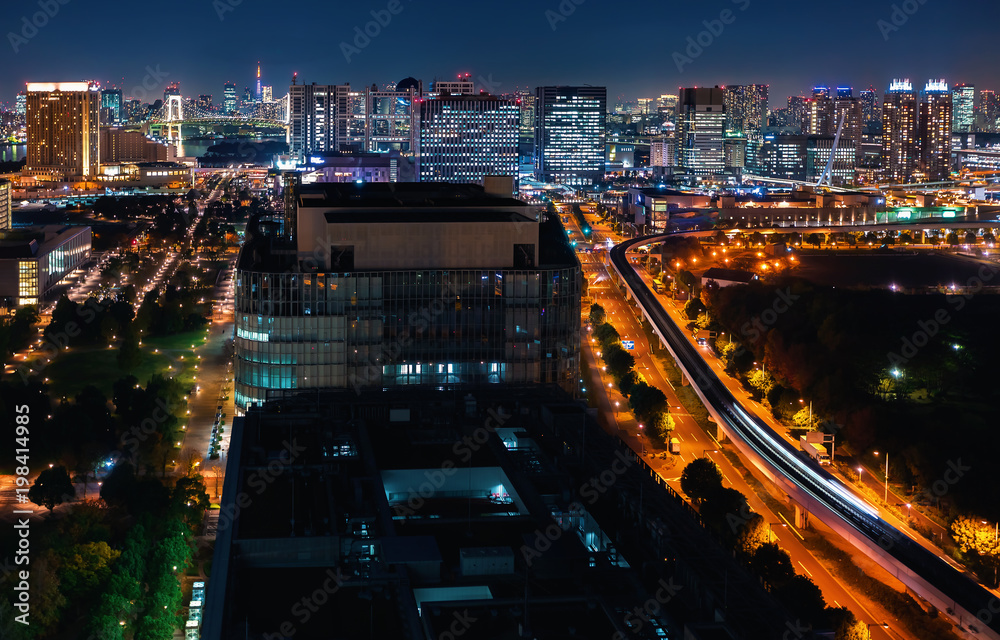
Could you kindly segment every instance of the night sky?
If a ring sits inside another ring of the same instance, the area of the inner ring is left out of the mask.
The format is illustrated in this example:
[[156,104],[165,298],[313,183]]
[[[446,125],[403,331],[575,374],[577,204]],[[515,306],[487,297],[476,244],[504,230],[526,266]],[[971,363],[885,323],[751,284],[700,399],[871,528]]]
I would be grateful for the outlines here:
[[[996,29],[1000,3],[980,0],[838,0],[834,2],[793,2],[785,0],[741,0],[626,2],[575,0],[559,0],[361,0],[352,2],[311,0],[279,2],[260,0],[4,0],[4,57],[0,79],[0,100],[9,102],[26,81],[96,80],[121,86],[128,96],[146,79],[152,101],[169,81],[179,80],[185,97],[209,92],[220,103],[224,81],[235,81],[240,90],[253,85],[256,60],[262,60],[265,84],[273,84],[275,97],[284,95],[294,70],[302,81],[329,84],[349,82],[358,88],[414,76],[427,82],[469,72],[479,85],[500,92],[543,84],[587,84],[608,86],[609,103],[622,94],[629,99],[675,92],[679,86],[769,83],[772,107],[782,105],[787,95],[805,93],[815,84],[850,85],[859,90],[874,85],[881,94],[893,77],[910,77],[916,85],[937,77],[1000,90]],[[392,18],[379,34],[346,57],[340,43],[354,44],[356,26],[364,29],[374,9]],[[36,15],[47,2],[59,9],[41,29],[25,28],[22,17]],[[707,32],[703,21],[717,21],[726,9],[730,24],[714,23],[718,37]],[[703,51],[687,47],[702,32]],[[674,52],[687,57],[679,72]],[[147,66],[160,74],[147,79]],[[385,11],[393,4],[397,15]]]

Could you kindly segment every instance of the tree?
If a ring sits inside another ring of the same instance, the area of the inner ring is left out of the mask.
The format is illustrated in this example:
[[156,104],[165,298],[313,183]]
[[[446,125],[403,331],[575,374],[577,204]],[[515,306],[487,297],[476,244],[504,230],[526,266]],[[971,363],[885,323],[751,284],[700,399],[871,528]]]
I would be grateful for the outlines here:
[[862,622],[849,610],[843,607],[829,609],[827,613],[831,621],[831,625],[835,630],[835,640],[869,640],[867,626]]
[[740,525],[737,534],[737,539],[736,548],[739,553],[748,558],[752,557],[761,546],[770,542],[770,530],[762,515],[756,513],[752,513],[749,518]]
[[809,578],[803,575],[794,575],[784,584],[776,588],[774,592],[775,597],[784,604],[791,611],[795,611],[807,623],[814,626],[821,624],[826,620],[826,602],[819,587]]
[[593,333],[599,344],[605,349],[612,345],[620,343],[620,335],[614,327],[609,323],[605,322],[596,328]]
[[64,594],[69,595],[75,599],[81,596],[91,594],[99,587],[105,584],[110,577],[112,565],[120,555],[119,551],[114,550],[105,542],[89,542],[73,545],[63,557],[59,571],[61,586]]
[[952,537],[964,553],[973,553],[984,557],[1000,555],[1000,547],[997,542],[995,529],[977,518],[959,517],[952,523],[951,528]]
[[187,524],[193,529],[200,525],[205,512],[210,506],[210,501],[206,489],[203,476],[197,474],[180,478],[177,482],[171,494],[171,504],[174,511],[181,515]]
[[805,407],[801,409],[793,416],[792,421],[796,428],[814,430],[818,424],[818,420],[809,407]]
[[806,242],[813,245],[818,248],[824,241],[824,235],[817,233],[811,233],[806,238]]
[[976,234],[972,231],[967,231],[964,238],[965,244],[971,245],[975,245],[977,242],[977,238]]
[[699,503],[712,494],[713,490],[722,488],[723,474],[714,461],[707,458],[698,458],[687,465],[682,472],[681,481],[681,487],[684,493]]
[[117,363],[119,368],[127,373],[131,373],[142,363],[143,355],[138,343],[138,339],[135,333],[129,330],[124,337],[117,356]]
[[696,321],[701,314],[706,312],[707,310],[702,302],[699,298],[692,298],[684,305],[684,312],[689,321]]
[[788,583],[795,575],[794,567],[788,554],[775,543],[769,542],[759,546],[750,561],[750,567],[753,572],[763,578],[773,588],[778,588]]
[[749,374],[748,381],[752,387],[758,391],[763,396],[767,396],[775,384],[773,377],[763,369],[757,369]]
[[598,304],[592,304],[590,309],[589,318],[591,324],[596,327],[605,323],[606,319],[606,313],[603,307]]
[[712,322],[711,315],[707,311],[698,315],[697,319],[695,320],[696,324],[700,329],[704,330],[708,329]]
[[43,470],[28,491],[28,498],[34,503],[52,510],[56,505],[75,499],[75,490],[66,467],[60,466]]
[[603,353],[603,356],[608,367],[608,371],[616,381],[622,380],[627,373],[635,366],[635,360],[633,356],[626,351],[618,344],[613,344],[606,347]]
[[726,540],[732,542],[736,537],[738,529],[737,524],[749,510],[747,499],[740,491],[730,487],[724,487],[720,485],[713,489],[702,502],[699,511],[705,523],[723,535]]
[[663,442],[667,442],[671,436],[671,434],[675,427],[675,421],[668,411],[662,411],[657,413],[651,421],[653,431]]
[[667,410],[668,406],[666,397],[661,390],[644,382],[639,382],[633,388],[629,396],[629,405],[632,410],[640,421],[646,422],[650,422],[655,418],[658,413]]
[[639,381],[639,375],[634,369],[629,371],[623,376],[619,382],[619,388],[624,395],[628,396]]
[[946,243],[953,247],[957,246],[960,243],[958,235],[953,231],[948,233],[946,237]]

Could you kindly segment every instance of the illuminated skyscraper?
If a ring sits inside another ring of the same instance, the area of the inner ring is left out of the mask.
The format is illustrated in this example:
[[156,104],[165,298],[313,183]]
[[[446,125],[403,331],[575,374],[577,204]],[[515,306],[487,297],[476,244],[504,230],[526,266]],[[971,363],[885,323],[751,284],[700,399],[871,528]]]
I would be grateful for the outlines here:
[[[859,159],[862,155],[862,135],[865,125],[863,113],[863,102],[858,98],[853,97],[853,89],[848,87],[838,87],[837,96],[833,104],[833,116],[831,120],[830,129],[825,135],[836,136],[842,118],[844,122],[838,149],[845,149],[852,146],[855,150],[854,157]],[[838,152],[837,156],[838,160],[842,157]]]
[[580,186],[590,185],[603,179],[605,171],[605,153],[607,105],[607,92],[605,87],[566,87],[548,86],[536,88],[535,165],[535,175],[540,181]]
[[789,96],[787,100],[787,112],[786,119],[789,127],[796,127],[801,131],[805,131],[807,122],[808,112],[807,105],[809,100],[803,96]]
[[953,131],[953,106],[952,95],[945,80],[932,80],[927,83],[923,92],[920,107],[920,127],[921,165],[929,181],[937,181],[947,179],[951,170],[951,139]]
[[974,132],[975,118],[976,90],[974,85],[961,84],[955,86],[952,91],[952,96],[954,115],[954,128],[955,132],[966,133]]
[[995,92],[991,90],[983,90],[980,94],[980,103],[977,115],[977,129],[983,132],[994,133],[1000,130],[1000,96]]
[[235,83],[229,82],[224,84],[223,105],[225,115],[229,115],[234,114],[237,110],[237,87]]
[[289,117],[289,137],[291,154],[303,160],[311,154],[340,151],[341,147],[349,144],[349,135],[352,116],[350,105],[351,85],[292,84],[289,91],[290,108]]
[[439,97],[421,100],[418,104],[419,138],[418,161],[420,182],[480,183],[487,176],[517,176],[518,155],[517,151],[520,122],[520,108],[516,102],[502,99],[486,94],[475,96],[468,95]]
[[676,151],[677,155],[677,166],[694,175],[705,176],[724,173],[724,146],[723,141],[726,118],[722,88],[715,88],[691,88],[681,89],[677,109]]
[[207,112],[212,111],[214,107],[213,102],[213,96],[209,94],[203,94],[198,97],[197,106],[201,109]]
[[16,97],[15,114],[23,118],[26,114],[27,95],[23,92],[19,92]]
[[895,183],[901,183],[909,181],[918,164],[919,158],[918,114],[917,97],[910,80],[894,80],[883,100],[883,116],[882,165],[883,180]]
[[878,108],[878,100],[877,93],[873,87],[868,90],[861,91],[860,96],[863,124],[867,127],[877,122],[881,122],[881,112]]
[[122,91],[118,89],[108,89],[101,92],[101,124],[105,126],[117,126],[122,123],[123,113],[123,98]]
[[265,85],[262,87],[261,100],[262,102],[267,103],[273,102],[273,87],[270,85]]
[[61,181],[95,177],[99,174],[100,152],[100,93],[98,88],[85,82],[63,83],[28,83],[27,88],[27,131],[28,141],[26,173],[45,179]]
[[724,103],[726,118],[726,134],[732,136],[750,136],[758,134],[767,123],[769,85],[731,85],[724,88]]
[[811,135],[827,136],[832,135],[831,130],[835,131],[836,125],[833,120],[834,116],[834,104],[828,87],[816,87],[813,91],[812,98],[806,101],[803,126],[803,133]]

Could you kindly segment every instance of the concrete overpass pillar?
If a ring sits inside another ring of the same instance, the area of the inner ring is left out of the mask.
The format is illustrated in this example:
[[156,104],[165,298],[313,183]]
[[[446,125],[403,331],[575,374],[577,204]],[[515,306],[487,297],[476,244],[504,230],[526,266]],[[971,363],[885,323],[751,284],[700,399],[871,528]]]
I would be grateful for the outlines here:
[[797,503],[793,501],[792,503],[794,508],[794,524],[796,528],[803,530],[809,528],[809,512],[806,510]]

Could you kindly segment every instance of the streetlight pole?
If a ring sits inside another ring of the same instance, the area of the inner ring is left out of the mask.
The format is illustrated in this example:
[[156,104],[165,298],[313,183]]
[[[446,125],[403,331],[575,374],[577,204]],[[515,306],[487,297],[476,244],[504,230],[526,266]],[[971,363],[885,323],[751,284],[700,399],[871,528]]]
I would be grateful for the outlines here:
[[872,638],[871,631],[871,627],[881,627],[887,630],[889,627],[888,623],[884,622],[882,623],[876,623],[866,624],[866,626],[868,633],[869,640]]

